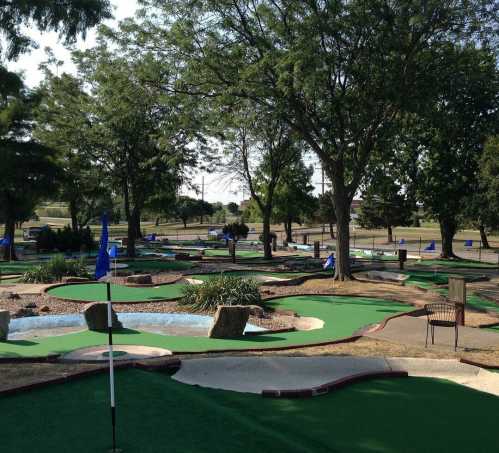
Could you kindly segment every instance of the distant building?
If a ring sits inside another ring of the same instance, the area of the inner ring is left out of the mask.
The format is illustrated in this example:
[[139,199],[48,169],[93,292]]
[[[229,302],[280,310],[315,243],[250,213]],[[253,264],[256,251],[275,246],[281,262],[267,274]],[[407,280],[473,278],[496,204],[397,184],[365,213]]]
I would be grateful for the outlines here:
[[248,199],[246,200],[242,200],[239,205],[239,210],[242,211],[243,211],[248,207],[251,200],[252,199]]

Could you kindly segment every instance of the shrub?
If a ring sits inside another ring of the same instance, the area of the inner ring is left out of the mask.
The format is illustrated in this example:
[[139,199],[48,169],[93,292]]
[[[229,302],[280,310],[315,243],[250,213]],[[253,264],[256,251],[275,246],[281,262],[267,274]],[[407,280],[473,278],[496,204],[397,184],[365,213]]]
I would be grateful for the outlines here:
[[96,245],[93,234],[88,226],[82,230],[74,232],[69,226],[65,226],[63,229],[59,229],[55,232],[49,228],[42,230],[37,238],[37,249],[42,250],[51,251],[56,250],[62,252],[76,252],[82,250],[90,250],[94,249]]
[[184,288],[182,297],[178,304],[190,306],[195,311],[212,311],[216,309],[217,305],[261,305],[262,301],[256,281],[239,277],[221,275],[209,280],[200,285],[189,285]]
[[84,259],[76,260],[67,260],[62,256],[58,256],[53,258],[49,261],[33,268],[25,273],[22,278],[22,281],[26,283],[51,283],[55,281],[61,281],[63,277],[68,276],[82,277],[89,278],[90,276]]
[[237,241],[241,238],[246,238],[248,234],[249,230],[248,226],[242,222],[241,223],[237,222],[233,222],[235,223],[228,224],[224,226],[222,230],[224,234],[229,234],[233,237],[235,241]]

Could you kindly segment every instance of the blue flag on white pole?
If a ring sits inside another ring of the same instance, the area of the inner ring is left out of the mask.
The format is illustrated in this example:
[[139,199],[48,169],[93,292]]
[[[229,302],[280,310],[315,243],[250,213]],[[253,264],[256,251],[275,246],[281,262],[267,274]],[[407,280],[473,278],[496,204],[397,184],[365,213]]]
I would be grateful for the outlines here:
[[95,276],[97,280],[106,275],[110,271],[109,256],[107,251],[108,239],[108,224],[107,215],[105,212],[102,217],[102,230],[101,234],[100,241],[99,251],[96,263]]
[[6,247],[10,246],[11,242],[10,238],[11,237],[7,236],[4,238],[3,239],[1,243],[2,246]]
[[118,247],[115,245],[114,245],[109,249],[109,253],[108,253],[110,258],[115,259],[118,257]]

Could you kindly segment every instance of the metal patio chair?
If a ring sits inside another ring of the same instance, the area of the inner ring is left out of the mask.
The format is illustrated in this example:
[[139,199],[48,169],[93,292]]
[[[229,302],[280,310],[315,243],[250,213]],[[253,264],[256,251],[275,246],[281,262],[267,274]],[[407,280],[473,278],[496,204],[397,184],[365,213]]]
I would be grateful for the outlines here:
[[424,307],[427,317],[427,325],[425,346],[427,348],[429,331],[431,330],[432,345],[434,342],[434,335],[435,327],[441,327],[454,328],[455,338],[454,348],[457,350],[458,340],[458,328],[457,315],[458,313],[456,305],[451,303],[434,303],[430,304],[426,304]]

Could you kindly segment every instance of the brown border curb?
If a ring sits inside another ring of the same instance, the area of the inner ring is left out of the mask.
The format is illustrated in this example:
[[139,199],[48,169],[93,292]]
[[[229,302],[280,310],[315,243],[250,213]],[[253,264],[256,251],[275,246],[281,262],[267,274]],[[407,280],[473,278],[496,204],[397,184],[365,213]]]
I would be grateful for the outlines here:
[[305,398],[323,395],[333,391],[355,383],[380,378],[397,378],[408,377],[408,373],[400,371],[381,371],[379,372],[369,372],[356,374],[314,387],[305,389],[285,390],[263,390],[261,393],[262,397],[273,398]]
[[474,361],[464,358],[459,358],[459,362],[462,363],[474,366],[481,368],[488,369],[499,370],[499,364],[492,364],[494,365]]
[[[51,379],[44,381],[28,384],[17,387],[0,390],[0,396],[16,395],[24,392],[41,388],[56,384],[60,384],[78,380],[87,377],[107,372],[109,369],[106,365],[92,370],[86,370],[65,376]],[[172,374],[180,369],[181,365],[180,359],[174,358],[165,363],[157,364],[144,364],[140,362],[136,362],[116,363],[114,367],[116,370],[123,369],[135,368],[150,372],[171,372]]]
[[27,363],[56,363],[61,355],[59,354],[52,353],[45,356],[21,357],[0,357],[0,364],[6,364]]

